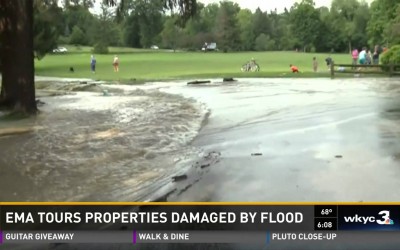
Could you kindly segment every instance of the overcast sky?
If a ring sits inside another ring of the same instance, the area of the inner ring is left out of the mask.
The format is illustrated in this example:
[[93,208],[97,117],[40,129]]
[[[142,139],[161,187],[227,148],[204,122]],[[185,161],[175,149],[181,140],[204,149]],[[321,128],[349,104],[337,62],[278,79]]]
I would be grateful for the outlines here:
[[[276,8],[280,13],[285,7],[288,9],[296,2],[300,2],[300,0],[299,1],[293,0],[232,0],[230,1],[238,3],[241,7],[242,8],[247,8],[253,11],[258,8],[259,6],[262,11],[268,11],[273,10]],[[315,4],[316,2],[316,7],[326,6],[330,7],[332,0],[314,0]],[[197,0],[201,2],[205,4],[214,3],[218,3],[221,1],[219,0]],[[371,2],[371,0],[367,0],[367,2]]]
[[[299,2],[302,0],[229,0],[235,2],[239,4],[241,8],[246,8],[255,11],[259,7],[263,11],[268,11],[273,10],[276,8],[278,12],[282,12],[286,6],[288,10],[295,2]],[[330,7],[332,0],[314,0],[316,7],[326,6]],[[206,5],[212,3],[218,3],[222,0],[196,0],[203,3]],[[100,13],[100,1],[95,1],[95,8],[92,10],[96,13]],[[370,3],[374,0],[365,0],[366,2]]]

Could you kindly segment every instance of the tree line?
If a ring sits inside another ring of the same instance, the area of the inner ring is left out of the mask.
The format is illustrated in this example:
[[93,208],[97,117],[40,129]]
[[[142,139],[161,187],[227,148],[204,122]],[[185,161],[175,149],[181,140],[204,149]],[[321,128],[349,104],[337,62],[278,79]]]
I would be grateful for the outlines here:
[[[275,10],[267,12],[257,9],[253,12],[247,9],[242,9],[238,4],[228,1],[205,5],[197,1],[193,10],[193,15],[182,25],[180,13],[175,13],[171,10],[165,11],[164,1],[134,0],[125,0],[124,9],[117,14],[105,4],[101,4],[101,14],[92,14],[93,1],[75,0],[51,10],[44,8],[36,12],[53,13],[47,20],[54,31],[46,33],[50,36],[39,40],[37,44],[66,44],[94,46],[98,53],[107,52],[107,46],[123,46],[139,48],[148,48],[153,45],[168,49],[199,50],[205,42],[216,42],[220,50],[228,51],[262,51],[297,50],[311,52],[348,52],[354,48],[371,47],[375,45],[388,46],[400,43],[400,0],[375,0],[369,5],[366,1],[350,0],[333,0],[331,6],[317,8],[312,0],[303,0],[280,13]],[[43,26],[46,15],[35,15],[35,24]]]

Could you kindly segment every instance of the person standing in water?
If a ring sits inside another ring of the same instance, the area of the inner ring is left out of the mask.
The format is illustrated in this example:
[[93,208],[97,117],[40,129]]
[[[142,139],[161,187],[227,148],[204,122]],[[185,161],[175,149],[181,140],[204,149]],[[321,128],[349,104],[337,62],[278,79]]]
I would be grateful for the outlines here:
[[95,73],[96,69],[96,60],[94,56],[95,55],[91,55],[91,61],[90,66],[91,64],[91,69],[92,73]]
[[113,61],[114,71],[115,72],[119,72],[119,59],[117,55],[116,54]]

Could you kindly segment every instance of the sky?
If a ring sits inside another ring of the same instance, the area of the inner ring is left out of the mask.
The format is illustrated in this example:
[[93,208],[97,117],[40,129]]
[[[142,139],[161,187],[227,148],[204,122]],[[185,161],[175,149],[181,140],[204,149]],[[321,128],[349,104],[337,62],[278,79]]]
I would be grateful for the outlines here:
[[[279,11],[277,12],[282,12],[286,6],[287,10],[288,9],[296,2],[300,2],[301,1],[291,0],[230,0],[239,4],[241,8],[247,8],[253,11],[259,7],[262,11],[267,11],[274,10],[275,8]],[[330,7],[332,0],[314,0],[316,7],[318,7],[325,6]],[[207,5],[207,4],[212,3],[218,3],[221,1],[219,0],[198,0],[198,1],[203,3]],[[368,1],[366,2],[370,2],[372,1]]]
[[[295,2],[299,2],[302,0],[228,0],[234,2],[235,2],[239,4],[241,8],[246,8],[252,10],[250,11],[255,11],[258,7],[263,11],[270,11],[275,9],[276,8],[279,12],[283,12],[284,8],[290,9],[290,8]],[[316,7],[318,7],[325,6],[330,7],[332,0],[314,0]],[[198,0],[198,1],[203,3],[206,5],[212,3],[218,3],[222,0]],[[95,9],[94,10],[95,13],[100,13],[100,9],[97,5],[99,4],[97,4]],[[367,0],[365,1],[369,3],[373,1],[374,0]],[[96,3],[100,2],[96,1]]]

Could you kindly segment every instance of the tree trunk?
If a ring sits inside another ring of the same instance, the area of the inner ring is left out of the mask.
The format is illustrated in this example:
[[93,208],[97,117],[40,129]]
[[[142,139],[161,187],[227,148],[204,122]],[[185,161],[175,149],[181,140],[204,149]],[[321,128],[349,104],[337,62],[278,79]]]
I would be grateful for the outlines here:
[[37,111],[35,96],[34,77],[34,64],[33,41],[33,0],[0,0],[0,41],[2,45],[0,53],[2,64],[2,84],[0,98],[0,105],[10,110],[27,114],[35,114]]
[[352,54],[352,45],[350,40],[348,41],[349,49],[349,53]]

